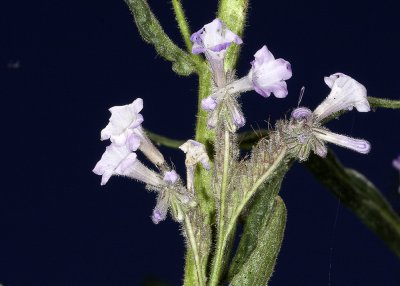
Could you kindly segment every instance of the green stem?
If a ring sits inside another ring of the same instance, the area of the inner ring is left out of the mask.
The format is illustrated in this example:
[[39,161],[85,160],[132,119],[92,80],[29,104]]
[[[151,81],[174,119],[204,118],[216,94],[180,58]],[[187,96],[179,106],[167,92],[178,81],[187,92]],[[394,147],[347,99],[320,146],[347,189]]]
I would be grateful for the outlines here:
[[225,237],[224,232],[225,210],[225,203],[226,193],[228,182],[228,175],[230,162],[229,157],[230,159],[230,135],[228,130],[224,130],[224,159],[223,166],[222,183],[220,195],[220,203],[219,214],[218,227],[219,225],[217,236],[218,238],[216,248],[216,252],[211,273],[210,285],[218,285],[223,265],[222,266],[224,252],[226,245]]
[[207,125],[207,117],[208,115],[206,111],[201,108],[201,100],[205,98],[211,94],[212,75],[209,68],[205,62],[199,70],[199,88],[198,107],[196,127],[196,133],[195,137],[196,141],[200,142],[206,145],[208,143],[213,143],[215,135],[214,132],[210,131]]
[[200,261],[199,253],[196,242],[195,236],[193,230],[193,228],[189,218],[186,214],[184,219],[186,231],[192,251],[194,258],[197,277],[197,281],[199,286],[205,286],[204,278],[203,276],[202,265]]
[[369,95],[368,100],[372,108],[383,108],[396,109],[400,109],[400,100],[393,100],[382,98],[370,97]]
[[175,15],[176,20],[183,39],[185,44],[188,51],[191,52],[192,44],[190,40],[190,36],[191,34],[190,29],[185,16],[185,13],[180,0],[172,0],[172,4]]

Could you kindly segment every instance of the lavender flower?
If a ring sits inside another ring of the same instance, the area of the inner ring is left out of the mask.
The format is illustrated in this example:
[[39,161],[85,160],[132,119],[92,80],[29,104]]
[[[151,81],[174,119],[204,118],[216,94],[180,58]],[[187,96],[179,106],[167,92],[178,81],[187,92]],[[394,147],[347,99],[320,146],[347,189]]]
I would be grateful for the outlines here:
[[197,54],[204,53],[212,69],[214,80],[217,86],[221,86],[225,85],[224,57],[227,49],[232,43],[241,44],[242,42],[241,38],[226,27],[226,25],[218,18],[206,25],[198,31],[192,34],[190,39],[193,42],[192,53]]
[[143,100],[139,97],[130,104],[122,106],[115,106],[109,109],[111,113],[111,116],[109,120],[109,124],[101,131],[101,140],[105,140],[109,139],[118,146],[126,145],[131,151],[141,150],[152,163],[159,166],[164,163],[164,159],[162,155],[152,143],[145,133],[141,126],[142,122],[144,121],[143,116],[139,113],[143,108]]
[[312,150],[321,157],[325,157],[328,152],[324,142],[329,142],[355,151],[364,154],[369,153],[371,146],[368,141],[361,139],[356,139],[343,135],[334,133],[321,126],[321,121],[330,115],[342,110],[347,110],[356,107],[357,111],[365,112],[370,110],[366,95],[366,88],[350,77],[339,73],[337,73],[329,77],[325,77],[325,82],[333,89],[327,97],[313,112],[309,109],[304,107],[297,108],[292,112],[291,116],[293,124],[288,132],[289,144],[297,155],[300,160],[305,160],[308,156],[309,151]]
[[178,174],[173,170],[165,172],[163,180],[166,182],[171,183],[169,184],[174,184],[178,179]]
[[239,93],[254,90],[261,95],[268,98],[272,92],[277,98],[284,98],[288,94],[286,82],[284,81],[291,78],[292,72],[290,63],[280,58],[275,60],[275,58],[265,45],[261,49],[256,52],[254,61],[251,62],[252,67],[248,75],[226,86],[226,92],[231,93]]
[[157,224],[166,219],[170,202],[169,196],[169,192],[164,192],[160,193],[157,199],[157,202],[152,214],[151,218],[154,224]]
[[228,120],[232,122],[229,129],[234,131],[238,128],[242,127],[245,123],[245,119],[236,101],[241,92],[254,90],[263,96],[268,97],[272,92],[277,97],[281,98],[287,96],[287,86],[285,80],[289,79],[292,75],[291,67],[289,63],[282,59],[275,59],[271,52],[264,45],[255,55],[255,60],[251,63],[252,67],[248,75],[240,79],[227,84],[226,86],[218,89],[208,97],[202,100],[202,108],[209,112],[208,128],[214,128],[217,122],[218,117],[216,113],[219,105],[223,102],[226,103],[227,109],[229,116]]

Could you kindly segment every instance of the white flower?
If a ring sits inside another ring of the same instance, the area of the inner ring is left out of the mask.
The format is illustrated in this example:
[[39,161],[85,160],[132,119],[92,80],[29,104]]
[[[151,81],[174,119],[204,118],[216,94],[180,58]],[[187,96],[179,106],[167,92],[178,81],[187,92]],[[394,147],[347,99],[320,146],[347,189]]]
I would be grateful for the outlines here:
[[361,84],[352,78],[344,74],[340,73],[336,73],[332,75],[324,78],[326,84],[331,88],[331,92],[323,102],[314,110],[314,114],[320,121],[329,116],[339,111],[344,110],[352,110],[354,106],[359,112],[366,112],[370,111],[369,103],[367,97],[367,92],[365,87]]
[[137,158],[136,154],[132,152],[128,149],[126,145],[119,146],[113,143],[107,147],[99,162],[96,165],[93,170],[94,173],[102,176],[101,185],[105,185],[108,181],[112,175],[121,175],[126,176],[156,187],[162,186],[164,183],[160,175],[149,169],[142,164]]
[[127,156],[131,153],[129,149],[124,146],[118,146],[114,144],[109,145],[111,146],[106,147],[106,151],[103,154],[100,160],[96,165],[93,170],[94,173],[102,176],[101,185],[105,185],[108,181],[112,175],[117,174],[115,170],[123,160],[127,158]]
[[[327,149],[324,142],[329,142],[355,151],[364,154],[370,153],[371,145],[368,141],[361,139],[357,139],[332,132],[321,126],[321,121],[332,114],[342,110],[350,110],[354,107],[361,112],[366,112],[370,110],[365,87],[350,77],[341,73],[337,73],[325,78],[325,83],[332,88],[331,92],[327,97],[313,112],[307,108],[303,107],[296,108],[291,115],[292,119],[301,126],[299,134],[296,135],[298,144],[305,146],[305,145],[310,144],[312,150],[319,156],[324,157],[327,155]],[[301,161],[308,156],[300,156]],[[307,140],[302,140],[306,137]],[[300,148],[299,150],[305,149]]]
[[139,113],[143,108],[143,100],[139,97],[130,104],[122,106],[115,106],[109,109],[111,113],[111,116],[109,120],[109,124],[101,131],[101,140],[105,140],[110,139],[115,144],[119,146],[126,145],[131,151],[135,151],[138,149],[142,151],[150,161],[159,166],[165,162],[163,156],[159,151],[152,143],[145,133],[141,126],[142,122],[144,121],[143,116]]
[[115,106],[110,108],[111,116],[109,120],[109,124],[101,131],[101,140],[105,140],[110,139],[114,143],[118,145],[125,145],[129,136],[132,134],[132,130],[140,126],[143,121],[143,116],[139,113],[143,108],[143,100],[140,98],[138,98],[130,104],[122,106]]

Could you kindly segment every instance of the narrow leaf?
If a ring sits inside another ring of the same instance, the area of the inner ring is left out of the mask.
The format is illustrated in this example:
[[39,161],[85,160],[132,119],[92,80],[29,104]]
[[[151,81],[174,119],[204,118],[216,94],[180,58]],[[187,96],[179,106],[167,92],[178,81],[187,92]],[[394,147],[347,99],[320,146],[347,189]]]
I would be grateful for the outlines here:
[[246,221],[237,251],[231,264],[228,275],[228,279],[231,280],[239,271],[249,258],[251,254],[257,246],[260,229],[264,227],[269,222],[275,202],[275,198],[279,192],[283,178],[283,174],[280,176],[276,176],[262,188],[257,191],[251,206],[248,211],[246,217]]
[[160,56],[173,63],[172,68],[177,74],[186,76],[189,75],[195,71],[196,63],[193,59],[190,54],[187,53],[174,44],[170,38],[166,35],[157,19],[152,12],[146,0],[124,0],[130,9],[134,17],[135,22],[141,36],[146,42],[153,45]]
[[286,222],[286,208],[282,199],[278,195],[274,200],[270,215],[267,219],[267,222],[262,221],[262,227],[258,226],[257,244],[247,260],[240,269],[238,273],[235,275],[230,283],[231,286],[266,286],[273,272],[276,263],[276,259],[282,243]]
[[359,218],[364,223],[383,240],[396,255],[400,257],[400,219],[379,191],[370,181],[357,171],[344,167],[332,152],[329,152],[326,158],[321,158],[315,155],[311,156],[309,160],[305,164],[312,173],[345,205],[353,211]]

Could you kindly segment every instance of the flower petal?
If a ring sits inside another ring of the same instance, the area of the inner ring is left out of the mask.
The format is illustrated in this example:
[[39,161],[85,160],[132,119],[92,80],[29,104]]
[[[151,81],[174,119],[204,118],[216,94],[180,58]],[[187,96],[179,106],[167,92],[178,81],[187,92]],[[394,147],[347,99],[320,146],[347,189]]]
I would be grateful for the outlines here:
[[287,94],[287,86],[285,80],[289,79],[292,75],[292,72],[290,63],[282,59],[275,59],[271,52],[267,48],[265,45],[260,50],[256,52],[255,56],[255,60],[251,63],[252,67],[248,75],[252,82],[254,87],[255,91],[265,97],[267,97],[272,93],[279,98],[284,98]]
[[342,110],[352,110],[354,106],[359,112],[366,112],[370,111],[370,106],[367,97],[367,92],[365,87],[361,84],[352,78],[344,74],[340,73],[336,73],[324,79],[327,85],[331,87],[331,92],[323,102],[314,110],[314,114],[318,119],[320,121],[329,116],[333,114]]
[[206,25],[198,31],[192,34],[191,38],[190,38],[193,43],[192,53],[197,54],[205,52],[209,52],[212,58],[213,57],[221,58],[222,54],[222,58],[226,50],[232,43],[241,44],[242,42],[241,38],[228,29],[218,18]]
[[357,139],[342,135],[331,132],[325,129],[322,129],[314,128],[314,133],[316,137],[324,141],[330,142],[340,146],[343,147],[350,149],[363,154],[367,154],[370,152],[371,146],[369,142],[365,140],[361,139]]

